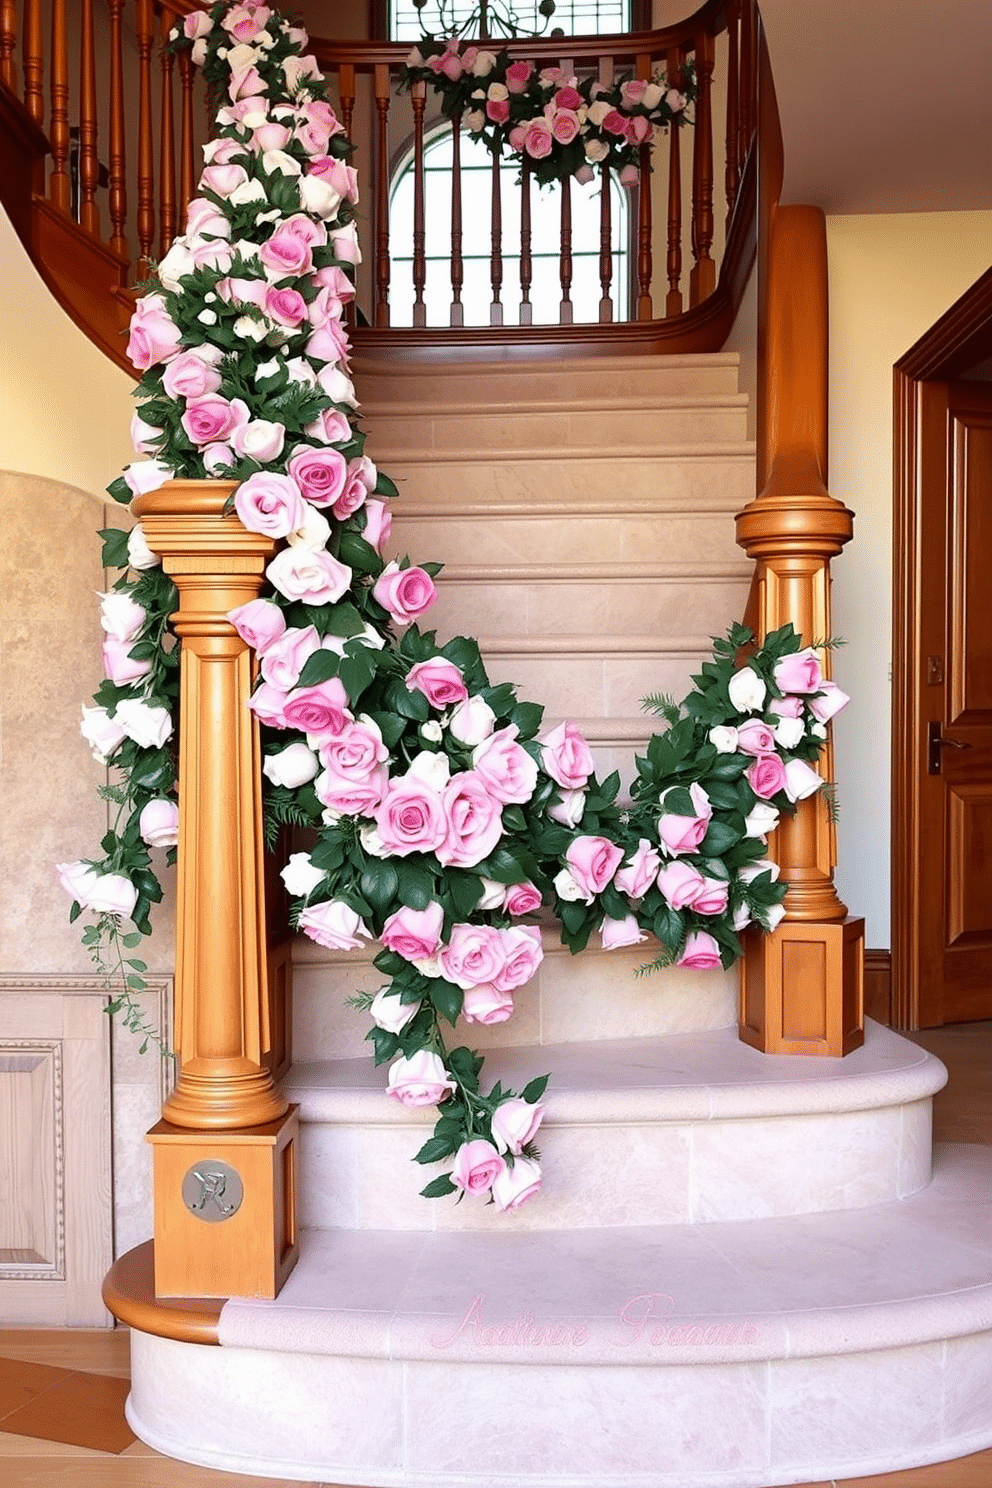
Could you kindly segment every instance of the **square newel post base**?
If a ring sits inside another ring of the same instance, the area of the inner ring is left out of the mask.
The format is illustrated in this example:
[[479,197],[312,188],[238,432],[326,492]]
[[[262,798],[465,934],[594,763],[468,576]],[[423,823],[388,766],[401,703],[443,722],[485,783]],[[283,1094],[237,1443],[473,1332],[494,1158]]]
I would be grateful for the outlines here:
[[154,1284],[156,1297],[276,1297],[298,1260],[296,1181],[297,1107],[291,1107],[285,1116],[268,1124],[237,1130],[208,1131],[183,1129],[162,1120],[146,1134],[153,1151],[155,1234]]
[[741,971],[739,1029],[740,1040],[766,1053],[841,1056],[864,1043],[863,1014],[864,919],[849,917],[832,922],[785,921],[770,935],[749,931]]

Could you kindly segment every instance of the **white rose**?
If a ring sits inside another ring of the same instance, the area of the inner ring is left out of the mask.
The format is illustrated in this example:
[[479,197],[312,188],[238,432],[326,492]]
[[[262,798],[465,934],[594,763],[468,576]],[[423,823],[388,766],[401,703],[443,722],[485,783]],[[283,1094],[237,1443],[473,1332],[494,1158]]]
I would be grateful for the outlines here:
[[274,358],[264,363],[260,363],[255,370],[254,378],[255,382],[266,379],[279,376],[283,368],[283,364]]
[[476,746],[492,735],[497,715],[480,696],[476,695],[457,704],[448,718],[448,727],[451,734],[457,741],[468,746]]
[[390,851],[385,846],[374,823],[369,823],[359,828],[359,835],[362,847],[368,855],[382,859],[390,856]]
[[442,975],[442,970],[436,954],[429,957],[414,961],[411,963],[420,974],[432,979],[440,979]]
[[609,147],[605,142],[597,140],[589,140],[584,143],[584,152],[587,160],[593,163],[597,163],[605,159],[609,152]]
[[609,115],[612,110],[611,105],[602,100],[597,100],[588,107],[587,117],[590,123],[598,127],[602,125],[604,119]]
[[232,72],[243,71],[252,66],[261,59],[261,54],[252,46],[246,43],[241,43],[228,50],[227,63]]
[[324,872],[314,866],[310,856],[304,853],[294,853],[279,873],[287,891],[292,896],[305,898],[325,877]]
[[732,921],[733,929],[739,932],[748,926],[751,922],[752,916],[745,902],[739,906],[734,912]]
[[570,828],[576,827],[581,820],[584,813],[586,797],[586,791],[581,789],[561,789],[561,801],[547,808],[547,815],[552,819]]
[[257,343],[264,341],[269,332],[270,326],[266,323],[246,314],[237,318],[232,327],[233,333],[243,339]]
[[642,96],[641,102],[646,110],[650,111],[656,108],[659,104],[663,96],[663,90],[657,83],[648,83]]
[[763,923],[768,931],[773,931],[785,916],[786,912],[784,903],[779,903],[768,907],[761,912],[761,919]]
[[731,726],[722,725],[711,728],[708,735],[709,740],[714,746],[718,753],[733,753],[737,750],[738,738],[738,730]]
[[173,733],[172,718],[167,708],[138,699],[126,699],[117,704],[114,715],[115,720],[129,738],[143,748],[161,748]]
[[149,548],[140,523],[132,528],[128,536],[127,549],[129,567],[136,571],[146,570],[160,564],[160,558]]
[[383,649],[386,643],[384,639],[374,627],[367,623],[361,635],[351,638],[358,641],[364,645],[376,649]]
[[505,903],[507,886],[482,877],[483,891],[475,907],[477,911],[489,911],[501,909]]
[[471,133],[478,133],[484,128],[485,122],[485,114],[480,110],[475,109],[465,112],[463,126],[465,130]]
[[125,731],[109,713],[106,709],[98,707],[88,707],[83,704],[80,730],[82,735],[91,748],[94,758],[98,763],[105,764],[108,758],[116,749],[126,736]]
[[496,101],[506,101],[509,96],[509,92],[506,86],[498,82],[495,82],[487,88],[486,96],[489,100]]
[[112,591],[101,595],[101,625],[104,631],[122,642],[133,640],[146,621],[147,613],[143,607],[132,599],[127,593]]
[[778,745],[784,749],[792,749],[803,739],[805,731],[803,719],[786,717],[781,719],[773,730],[775,739]]
[[173,478],[174,472],[172,468],[159,459],[132,463],[123,470],[123,477],[129,489],[136,495],[142,495],[157,489]]
[[317,81],[322,81],[323,77],[318,68],[316,60],[311,54],[306,56],[289,56],[282,63],[283,72],[288,87],[292,90],[305,80],[311,78]]
[[193,273],[197,267],[192,254],[187,248],[182,238],[177,238],[158,265],[158,278],[166,289],[178,293],[182,292],[179,280],[186,275]]
[[[325,548],[330,538],[330,525],[323,513],[306,503],[304,524],[289,534],[287,540],[289,545],[306,549],[315,550]],[[324,649],[337,649],[337,647],[328,647],[326,642],[337,640],[333,637],[325,637]],[[343,642],[339,654],[344,655]]]
[[227,199],[232,206],[242,206],[257,201],[267,202],[267,197],[263,184],[256,179],[250,179],[236,187],[230,194]]
[[[297,358],[289,359],[285,364],[285,371],[290,381],[303,386],[316,386],[318,381],[316,373],[310,363],[303,358]],[[323,371],[328,372],[329,368],[325,367]]]
[[742,867],[737,875],[740,881],[748,883],[764,873],[769,873],[772,882],[778,881],[780,873],[780,866],[771,859],[759,859]]
[[421,1001],[402,1003],[399,993],[392,993],[389,987],[382,987],[368,1009],[373,1022],[379,1027],[393,1034],[398,1034],[420,1011]]
[[745,819],[745,835],[749,837],[763,838],[776,827],[779,817],[779,811],[763,802],[757,802],[750,813]]
[[440,743],[443,739],[443,727],[440,721],[436,720],[431,720],[421,725],[419,731],[422,738],[427,741],[435,743]]
[[414,46],[406,57],[406,65],[410,68],[418,68],[425,65],[425,60],[418,47]]
[[751,667],[745,667],[731,677],[728,688],[731,703],[738,712],[753,712],[762,707],[767,691],[765,683]]
[[673,113],[677,113],[685,109],[688,100],[686,95],[675,89],[669,89],[666,95],[666,103],[669,109]]
[[409,764],[407,774],[423,782],[439,794],[442,792],[450,777],[450,765],[446,755],[438,752],[420,751]]
[[317,382],[332,401],[339,404],[343,403],[354,408],[359,406],[356,397],[353,383],[337,365],[329,363],[323,367],[317,376]]
[[473,75],[479,77],[488,76],[493,70],[497,62],[497,57],[492,52],[485,50],[479,50],[470,69]]
[[566,902],[573,901],[584,901],[588,903],[592,903],[592,896],[587,896],[572,874],[571,870],[567,867],[563,867],[554,879],[554,887],[559,897]]
[[155,847],[173,847],[179,842],[179,811],[175,801],[165,798],[156,798],[146,803],[139,816],[139,832],[142,839],[147,845]]
[[815,737],[821,739],[826,739],[828,732],[826,725],[820,722],[816,722],[810,726],[810,733]]
[[133,446],[137,452],[145,454],[153,453],[152,445],[157,442],[164,432],[162,428],[148,424],[141,416],[140,411],[136,411],[132,416],[131,427],[131,435]]
[[785,765],[786,793],[791,801],[802,800],[818,791],[823,784],[822,778],[805,760],[793,759]]
[[244,240],[239,240],[233,247],[233,251],[234,255],[246,263],[259,260],[260,254],[260,245]]
[[212,326],[216,324],[218,319],[217,313],[210,309],[204,309],[198,314],[197,318],[198,322],[208,326]]
[[342,199],[340,194],[326,181],[315,175],[307,175],[302,177],[299,183],[299,193],[302,206],[309,213],[323,220],[328,220],[336,215]]
[[120,874],[101,874],[97,873],[88,890],[88,901],[85,907],[99,914],[105,913],[129,917],[136,906],[138,892],[129,878]]
[[197,38],[194,42],[191,52],[191,58],[192,62],[195,67],[202,67],[207,57],[207,43],[205,38]]
[[261,157],[261,163],[266,172],[270,174],[278,173],[287,176],[298,176],[303,172],[300,163],[287,153],[277,149],[264,151]]
[[284,443],[285,429],[282,424],[262,419],[256,419],[234,432],[233,445],[238,454],[251,457],[262,464],[276,459],[282,451]]
[[317,757],[304,743],[296,742],[286,747],[278,753],[265,758],[263,764],[263,773],[275,785],[294,789],[314,779],[320,767]]

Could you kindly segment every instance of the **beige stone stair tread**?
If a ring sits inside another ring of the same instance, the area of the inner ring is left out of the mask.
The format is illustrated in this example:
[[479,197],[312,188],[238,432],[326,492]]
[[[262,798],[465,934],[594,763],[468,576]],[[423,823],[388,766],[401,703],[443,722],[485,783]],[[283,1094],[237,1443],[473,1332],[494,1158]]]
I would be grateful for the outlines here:
[[[748,395],[733,392],[691,393],[659,393],[632,395],[628,394],[538,399],[507,399],[490,411],[501,417],[505,415],[551,413],[563,416],[572,413],[601,413],[609,415],[618,411],[634,411],[652,414],[671,409],[697,409],[702,412],[714,409],[747,409]],[[382,418],[413,416],[450,418],[460,416],[479,417],[479,405],[470,401],[448,401],[440,408],[435,400],[419,398],[379,401],[373,397],[362,402],[362,416],[372,421]]]
[[[492,465],[495,452],[500,451],[500,465],[521,462],[552,462],[577,458],[609,467],[615,481],[618,458],[616,453],[603,454],[599,449],[563,445],[549,451],[547,444],[529,446],[517,445],[503,449],[480,441],[472,446],[427,446],[413,449],[407,444],[394,447],[380,437],[370,436],[367,452],[385,469],[392,473],[393,468],[455,463]],[[634,460],[676,462],[680,460],[709,458],[753,460],[755,455],[754,443],[742,439],[721,441],[637,443],[624,442],[623,461]]]

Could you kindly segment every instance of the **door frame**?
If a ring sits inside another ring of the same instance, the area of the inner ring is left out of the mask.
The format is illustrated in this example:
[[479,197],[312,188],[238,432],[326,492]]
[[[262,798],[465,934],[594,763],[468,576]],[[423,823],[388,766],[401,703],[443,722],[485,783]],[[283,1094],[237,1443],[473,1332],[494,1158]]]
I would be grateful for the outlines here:
[[892,728],[891,783],[891,1005],[893,1026],[909,1030],[919,1026],[921,963],[919,919],[920,794],[923,746],[923,658],[921,653],[920,536],[921,502],[921,384],[930,381],[952,381],[992,356],[992,267],[967,290],[894,365]]

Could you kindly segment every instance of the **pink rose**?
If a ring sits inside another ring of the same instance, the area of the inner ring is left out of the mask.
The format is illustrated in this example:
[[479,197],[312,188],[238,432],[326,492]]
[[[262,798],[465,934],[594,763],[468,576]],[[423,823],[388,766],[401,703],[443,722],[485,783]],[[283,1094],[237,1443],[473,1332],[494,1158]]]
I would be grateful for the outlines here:
[[250,698],[247,705],[261,724],[276,728],[285,728],[289,726],[284,718],[284,709],[287,698],[287,694],[263,681],[256,689]]
[[293,231],[289,229],[288,223],[283,223],[261,247],[259,253],[260,260],[277,278],[298,277],[311,271],[313,264],[311,246]]
[[355,204],[359,201],[357,172],[354,167],[347,165],[342,161],[331,156],[324,155],[310,160],[307,165],[307,173],[327,182],[338,194],[341,198]]
[[432,901],[426,909],[418,911],[404,906],[386,919],[380,939],[382,944],[409,961],[419,961],[432,956],[438,947],[443,926],[443,911],[440,904]]
[[628,108],[642,102],[647,86],[647,82],[639,79],[632,79],[622,84],[620,91],[624,103]]
[[551,127],[547,120],[542,117],[531,121],[526,125],[523,140],[523,150],[530,157],[537,160],[546,158],[551,154],[554,140]]
[[624,856],[623,850],[604,837],[590,836],[580,836],[573,841],[566,852],[566,861],[576,882],[589,901],[610,883]]
[[795,759],[789,761],[784,770],[784,787],[790,800],[795,801],[803,799],[813,794],[821,788],[823,781],[817,772],[804,760]]
[[452,1184],[469,1194],[488,1192],[494,1179],[505,1170],[506,1164],[493,1145],[486,1141],[477,1139],[462,1144],[456,1153],[450,1176]]
[[347,442],[352,436],[351,425],[345,414],[335,409],[324,409],[316,420],[304,427],[304,431],[309,438],[323,444],[337,444]]
[[811,713],[820,723],[825,723],[846,706],[850,699],[837,685],[830,681],[822,680],[817,694],[809,698],[807,704]]
[[417,619],[435,604],[437,596],[436,588],[430,576],[420,567],[400,568],[398,563],[394,561],[387,565],[373,587],[373,595],[398,625],[405,625]]
[[351,280],[345,271],[337,265],[327,265],[316,272],[312,277],[312,283],[320,289],[328,289],[333,297],[345,303],[355,298],[355,288]]
[[371,932],[356,912],[343,902],[331,900],[309,905],[301,912],[298,922],[299,928],[320,945],[337,950],[349,950],[359,948],[363,938],[371,939]]
[[304,524],[305,510],[299,487],[290,477],[272,472],[257,472],[240,485],[235,496],[235,509],[240,520],[248,530],[274,537],[284,537]]
[[256,97],[267,92],[267,86],[254,65],[231,74],[228,85],[228,95],[233,102]]
[[587,794],[586,790],[560,790],[560,799],[546,808],[546,813],[548,817],[570,828],[580,825],[584,813]]
[[737,747],[741,752],[756,756],[773,753],[775,749],[775,739],[772,729],[760,720],[752,717],[739,726],[737,733]]
[[[804,705],[802,698],[795,696],[773,699],[768,702],[768,712],[780,718],[800,719],[802,715]],[[814,701],[810,699],[811,709]]]
[[361,263],[362,257],[358,241],[356,224],[352,222],[344,226],[333,229],[328,235],[329,242],[339,263],[357,265]]
[[642,942],[646,937],[640,928],[634,915],[630,914],[621,919],[604,918],[600,928],[602,948],[606,951],[629,946]]
[[391,534],[392,515],[385,501],[368,499],[365,504],[364,511],[366,524],[362,534],[365,540],[380,554],[388,542]]
[[614,109],[609,112],[604,118],[601,127],[606,131],[619,137],[626,137],[627,121],[623,114]]
[[641,838],[636,849],[625,866],[617,872],[614,878],[614,884],[617,889],[632,899],[641,899],[655,881],[661,866],[661,860],[658,854],[647,839]]
[[726,911],[728,899],[729,884],[725,881],[704,876],[701,888],[692,905],[693,910],[700,914],[715,915],[722,914]]
[[461,58],[457,54],[449,52],[442,57],[439,71],[451,81],[457,81],[461,76],[464,69]]
[[442,657],[435,657],[413,664],[404,682],[408,690],[420,692],[435,709],[442,710],[467,698],[468,694],[461,672],[452,662]]
[[551,121],[551,128],[554,139],[561,144],[568,144],[578,136],[580,128],[579,119],[575,113],[567,109],[560,109],[553,117]]
[[466,1022],[488,1026],[507,1021],[512,1015],[514,1008],[511,992],[498,990],[493,983],[485,983],[465,990],[463,997],[462,1015]]
[[267,576],[275,588],[287,598],[315,606],[335,603],[347,593],[351,583],[352,571],[327,551],[293,546],[278,553],[266,569]]
[[287,628],[280,637],[272,641],[262,658],[260,670],[264,680],[279,689],[287,692],[294,688],[307,659],[321,648],[321,638],[313,625],[305,628]]
[[491,1118],[491,1127],[493,1142],[500,1153],[508,1152],[517,1156],[536,1134],[545,1114],[545,1107],[539,1101],[532,1104],[518,1097],[512,1097],[498,1104]]
[[289,475],[296,483],[303,496],[318,508],[329,506],[339,497],[347,479],[348,462],[337,449],[299,449],[289,461]]
[[535,1195],[541,1189],[542,1179],[539,1163],[523,1157],[517,1157],[513,1165],[495,1179],[492,1188],[493,1200],[497,1211],[504,1212],[515,1210]]
[[270,319],[282,326],[293,329],[308,317],[308,306],[300,293],[296,290],[287,288],[280,289],[270,286],[266,289],[264,308]]
[[769,799],[785,787],[786,780],[784,763],[777,754],[768,754],[757,757],[744,773],[751,788],[758,797],[765,800]]
[[557,91],[554,98],[554,102],[558,109],[564,109],[572,111],[576,110],[582,106],[583,102],[582,96],[576,88],[570,85],[566,85]]
[[[229,221],[217,206],[205,198],[198,197],[191,200],[187,208],[186,225],[187,236],[209,235],[222,238],[231,238],[231,229]],[[232,140],[214,141],[219,147],[222,143],[228,148],[223,153],[218,149],[213,158],[219,163],[231,163],[223,155],[235,156],[244,154],[244,147]],[[220,355],[219,348],[217,353],[219,361]]]
[[183,20],[183,32],[187,39],[194,40],[208,35],[213,28],[213,22],[206,11],[197,11],[185,16]]
[[342,521],[359,509],[365,502],[369,492],[375,485],[377,478],[376,467],[368,457],[361,456],[348,461],[347,476],[343,490],[333,505],[333,511],[338,520]]
[[312,333],[306,342],[305,351],[309,360],[330,363],[347,362],[350,350],[348,335],[342,324],[335,320],[329,318]]
[[247,172],[243,166],[236,164],[217,164],[206,166],[200,177],[200,186],[225,200],[240,186],[245,184],[248,180]]
[[[163,374],[163,388],[168,396],[174,398],[197,399],[216,392],[221,386],[221,375],[213,362],[208,360],[201,354],[209,349],[205,347],[180,353],[168,363]],[[217,361],[221,358],[217,348]]]
[[388,760],[389,752],[385,745],[378,725],[366,715],[362,715],[356,721],[348,723],[340,733],[322,741],[320,748],[321,761],[328,771],[346,780],[361,781],[367,779],[377,767]]
[[446,866],[471,867],[482,861],[494,850],[503,834],[501,803],[491,795],[483,777],[474,770],[454,774],[445,787],[442,798],[447,822],[445,840],[436,847],[437,859]]
[[670,907],[677,911],[694,904],[703,887],[704,882],[703,875],[695,868],[678,860],[667,863],[657,875],[657,887]]
[[652,126],[648,118],[643,115],[636,115],[628,120],[625,132],[625,137],[628,143],[636,145],[644,143],[652,132]]
[[493,985],[498,992],[511,992],[524,985],[534,977],[543,959],[543,949],[540,929],[535,926],[518,926],[499,932],[505,958],[503,969],[493,978]]
[[408,774],[392,780],[375,817],[378,833],[387,852],[396,856],[405,856],[413,852],[434,852],[447,836],[448,827],[441,796],[423,780]]
[[165,301],[161,295],[149,294],[138,300],[130,322],[130,335],[126,350],[129,358],[139,371],[144,371],[156,363],[167,361],[180,350],[181,332],[167,311]]
[[261,154],[270,151],[284,151],[292,137],[292,132],[287,126],[277,123],[266,123],[253,130],[252,143]]
[[421,1049],[409,1057],[400,1057],[390,1066],[387,1085],[387,1093],[408,1107],[416,1107],[438,1104],[457,1088],[455,1082],[447,1078],[447,1072],[441,1059],[437,1054]]
[[718,968],[721,964],[719,947],[714,937],[706,932],[693,931],[687,937],[684,949],[676,964],[690,969],[709,970]]
[[373,768],[367,776],[357,779],[326,770],[315,781],[315,793],[324,806],[342,815],[371,817],[380,806],[388,785],[388,770],[384,764]]
[[248,43],[254,40],[264,29],[272,14],[271,10],[264,5],[252,3],[248,0],[246,3],[233,6],[221,19],[220,24],[236,40],[241,43]]
[[[699,846],[706,834],[712,813],[712,808],[706,792],[696,781],[689,786],[689,792],[695,812],[693,816],[679,815],[663,812],[658,823],[661,851],[671,856],[694,851]],[[669,793],[670,788],[662,794],[661,805]]]
[[446,979],[464,990],[495,982],[504,966],[505,954],[502,939],[498,930],[491,926],[460,923],[452,927],[448,943],[439,949],[437,959],[441,973]]
[[822,670],[816,653],[811,647],[787,656],[777,662],[773,670],[773,680],[782,693],[803,694],[816,693],[822,686]]
[[140,813],[139,822],[139,832],[142,839],[147,845],[157,847],[167,847],[175,845],[178,841],[179,831],[179,815],[178,806],[175,801],[165,798],[157,798],[147,802]]
[[241,399],[228,400],[218,394],[209,394],[202,397],[190,400],[181,420],[183,429],[193,443],[202,446],[216,442],[227,441],[234,432],[248,423],[250,416],[247,406]]
[[511,94],[519,94],[525,91],[532,72],[532,65],[525,61],[517,61],[512,63],[507,67],[505,75],[505,85]]
[[117,686],[126,686],[147,675],[151,670],[151,661],[132,658],[129,653],[133,640],[121,641],[117,637],[107,634],[103,641],[103,659],[106,676]]
[[510,107],[508,100],[491,99],[486,102],[485,109],[486,115],[490,121],[500,124],[505,123],[509,117]]
[[534,912],[540,907],[542,900],[541,892],[530,881],[510,886],[507,890],[505,900],[505,911],[512,916],[517,917]]
[[567,790],[583,789],[594,768],[594,762],[589,747],[580,730],[572,723],[566,722],[540,737],[542,767],[550,777]]
[[315,686],[297,689],[288,697],[283,709],[286,726],[300,729],[304,733],[317,735],[330,732],[340,733],[350,716],[347,711],[347,695],[339,678],[333,677]]
[[261,655],[286,631],[285,617],[280,607],[270,600],[255,599],[228,613],[227,617],[243,641]]

